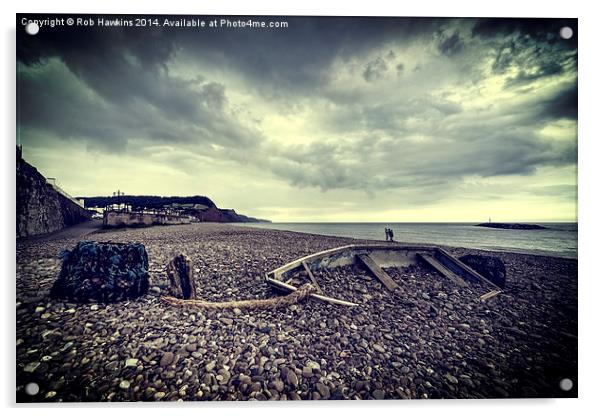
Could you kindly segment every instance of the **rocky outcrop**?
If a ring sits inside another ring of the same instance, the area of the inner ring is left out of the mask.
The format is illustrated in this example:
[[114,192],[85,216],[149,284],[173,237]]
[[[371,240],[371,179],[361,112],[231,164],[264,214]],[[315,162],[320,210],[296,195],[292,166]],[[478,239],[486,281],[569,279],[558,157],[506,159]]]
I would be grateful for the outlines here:
[[533,224],[511,223],[482,223],[475,226],[483,227],[503,229],[531,230],[540,229],[546,229],[548,228],[539,225]]
[[19,147],[17,153],[16,180],[16,237],[23,237],[48,233],[91,219],[91,213],[60,193],[56,191],[52,185],[48,184],[45,177],[37,171],[37,169],[23,160]]

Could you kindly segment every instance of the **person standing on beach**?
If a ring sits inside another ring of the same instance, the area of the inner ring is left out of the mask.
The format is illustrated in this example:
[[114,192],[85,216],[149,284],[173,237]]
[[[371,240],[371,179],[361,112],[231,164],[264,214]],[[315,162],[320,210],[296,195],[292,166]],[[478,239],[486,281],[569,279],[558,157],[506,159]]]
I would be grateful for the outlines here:
[[388,228],[385,228],[386,241],[393,241],[393,234],[392,229]]

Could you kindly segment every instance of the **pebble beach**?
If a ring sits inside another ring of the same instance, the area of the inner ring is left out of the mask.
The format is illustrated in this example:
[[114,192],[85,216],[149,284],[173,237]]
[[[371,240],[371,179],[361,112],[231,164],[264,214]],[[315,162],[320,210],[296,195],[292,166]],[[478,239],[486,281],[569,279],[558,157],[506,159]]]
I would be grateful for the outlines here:
[[[362,240],[220,224],[201,223],[93,232],[85,240],[143,243],[148,251],[151,289],[140,299],[111,304],[74,304],[51,299],[47,296],[60,270],[59,251],[72,248],[80,239],[72,236],[17,241],[16,288],[16,378],[18,402],[261,400],[517,398],[577,397],[577,260],[534,255],[445,247],[452,255],[485,254],[501,258],[507,270],[506,290],[485,302],[478,300],[484,292],[480,285],[459,286],[421,265],[385,270],[401,286],[397,294],[389,292],[365,270],[356,265],[315,273],[325,294],[359,304],[355,307],[339,306],[312,299],[279,310],[207,310],[175,308],[160,301],[168,285],[165,266],[176,254],[183,253],[192,259],[198,298],[208,301],[265,299],[280,295],[264,282],[265,273],[301,256]],[[568,391],[561,390],[559,381],[569,378],[574,386]],[[26,392],[29,383],[36,383],[40,390],[34,396]]]

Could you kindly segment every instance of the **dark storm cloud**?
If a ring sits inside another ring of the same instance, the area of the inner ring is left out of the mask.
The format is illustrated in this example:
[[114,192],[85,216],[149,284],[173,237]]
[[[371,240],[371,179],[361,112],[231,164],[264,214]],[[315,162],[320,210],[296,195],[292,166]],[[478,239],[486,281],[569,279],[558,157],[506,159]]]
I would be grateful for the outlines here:
[[499,117],[506,122],[510,119],[512,127],[537,129],[552,121],[561,120],[568,120],[577,121],[577,115],[578,106],[577,95],[577,86],[575,82],[562,83],[555,89],[549,93],[540,95],[533,98],[524,100],[521,104],[518,104],[499,113]]
[[[429,126],[434,127],[445,118],[463,112],[462,105],[444,98],[426,94],[418,95],[397,94],[395,103],[387,102],[375,102],[359,99],[343,106],[333,115],[324,122],[323,127],[333,133],[351,134],[358,131],[383,132],[387,134],[401,137],[422,132]],[[415,129],[407,124],[411,121],[421,120],[419,131],[412,131]]]
[[367,64],[364,71],[362,75],[367,82],[370,82],[382,78],[385,72],[387,71],[388,67],[385,61],[381,56],[371,61]]
[[530,83],[540,78],[558,74],[560,74],[563,70],[562,66],[556,62],[549,62],[534,67],[532,72],[528,72],[524,70],[520,70],[518,74],[514,77],[508,79],[505,83],[506,87],[511,87],[522,86]]
[[213,82],[205,82],[200,78],[195,82],[170,76],[166,64],[175,49],[174,39],[164,32],[125,31],[117,30],[57,31],[35,37],[24,38],[18,49],[21,66],[19,104],[22,122],[65,138],[83,138],[89,140],[91,147],[112,151],[122,151],[130,139],[148,139],[171,142],[216,143],[227,146],[247,147],[259,140],[258,134],[239,123],[229,111],[224,85]]
[[[58,58],[89,88],[105,100],[105,105],[83,101],[88,96],[82,92],[79,97],[73,97],[77,92],[67,85],[68,97],[57,74],[33,74],[23,79],[21,102],[24,123],[33,122],[37,127],[51,129],[60,137],[74,137],[78,135],[99,140],[98,147],[121,149],[130,135],[187,142],[197,136],[200,141],[211,141],[217,144],[248,146],[261,139],[257,133],[247,128],[228,112],[225,86],[209,82],[199,90],[194,83],[170,75],[167,64],[177,51],[183,51],[186,57],[241,72],[249,82],[249,87],[272,97],[280,97],[289,102],[290,90],[310,92],[320,88],[328,74],[328,66],[334,58],[367,50],[395,36],[408,39],[426,32],[437,24],[437,20],[398,20],[385,18],[370,22],[365,19],[283,18],[289,21],[290,29],[276,33],[272,31],[251,31],[225,29],[204,32],[201,37],[196,30],[176,30],[117,28],[66,28],[45,31],[34,37],[19,32],[17,52],[19,61],[27,67],[42,66],[49,58]],[[53,89],[52,98],[41,102],[30,94],[33,89]],[[78,114],[77,120],[60,116],[65,114]],[[183,124],[173,129],[176,120]]]
[[567,51],[558,49],[550,45],[541,46],[531,40],[524,41],[514,40],[508,44],[501,46],[500,51],[492,68],[497,73],[503,73],[512,65],[516,66],[519,70],[517,75],[508,78],[505,84],[507,88],[520,87],[528,84],[539,79],[564,73],[566,71],[576,71],[575,51],[571,50]]
[[[126,99],[113,101],[106,97],[95,95],[57,60],[53,60],[36,70],[21,70],[19,104],[21,121],[24,125],[47,131],[65,139],[87,140],[90,147],[112,152],[122,152],[131,140],[147,140],[171,143],[189,143],[206,144],[217,143],[221,145],[245,148],[252,145],[259,139],[257,133],[237,123],[235,118],[229,115],[225,107],[224,86],[209,82],[196,90],[186,89],[181,85],[165,91],[166,85],[158,85],[157,101],[134,95]],[[160,84],[160,80],[147,80],[149,88],[153,88],[154,81]],[[181,101],[186,96],[186,105]]]
[[[276,98],[287,92],[305,95],[319,92],[330,75],[329,67],[337,59],[347,60],[352,57],[362,55],[387,43],[408,43],[417,38],[429,35],[438,27],[448,21],[444,19],[412,18],[313,18],[285,17],[272,20],[287,20],[290,26],[285,30],[275,31],[255,31],[251,34],[243,31],[227,30],[219,30],[207,33],[200,38],[192,33],[178,34],[178,42],[193,57],[214,62],[219,65],[242,72],[250,82],[250,86],[260,92]],[[378,76],[381,70],[377,68],[374,75]],[[369,75],[371,70],[367,68]]]
[[457,31],[450,36],[445,38],[439,43],[438,48],[440,52],[444,55],[448,56],[452,56],[457,54],[461,52],[464,46],[463,42],[460,38],[459,32]]
[[[526,18],[480,18],[475,20],[472,32],[475,36],[487,37],[492,38],[507,37],[513,35],[527,36],[541,42],[561,44],[571,48],[575,47],[577,43],[577,19],[548,19]],[[560,29],[566,26],[572,27],[574,35],[568,42],[564,39],[560,38],[559,33]]]
[[[472,31],[473,35],[490,41],[491,48],[497,51],[492,67],[494,73],[502,74],[515,65],[519,70],[518,74],[507,79],[506,84],[508,88],[520,87],[542,78],[560,74],[566,71],[576,71],[577,19],[480,19],[475,24]],[[570,39],[563,39],[560,35],[560,29],[566,26],[572,27],[575,35]]]
[[[287,30],[152,30],[128,28],[42,31],[37,37],[19,35],[17,51],[22,68],[19,83],[21,124],[66,140],[85,140],[91,148],[107,152],[127,152],[129,144],[166,144],[184,147],[184,151],[266,169],[294,186],[372,191],[395,188],[424,187],[434,200],[465,176],[531,175],[541,166],[562,166],[575,162],[576,143],[550,143],[537,133],[547,122],[576,118],[576,83],[570,80],[542,94],[536,82],[576,72],[576,51],[573,44],[549,35],[562,21],[447,20],[443,19],[271,18],[290,21]],[[309,122],[326,137],[310,144],[292,145],[279,137],[267,137],[261,126],[262,110],[232,102],[232,92],[251,96],[259,103],[267,103],[268,112],[294,114],[298,108],[313,110]],[[496,108],[496,97],[488,97],[491,110],[468,111],[472,96],[463,101],[448,97],[468,90],[491,75],[505,76],[504,87],[509,91],[522,90],[527,99],[508,107]],[[226,80],[216,81],[198,67],[239,76],[238,91]],[[342,72],[357,77],[342,88],[333,88],[331,81]],[[428,56],[412,61],[403,55],[405,47],[414,46]],[[186,77],[177,75],[171,67],[189,63],[195,74]],[[186,161],[185,172],[194,172],[195,156]],[[167,162],[177,167],[178,160]]]
[[577,120],[578,100],[577,85],[573,83],[563,87],[555,92],[555,94],[541,102],[539,116],[545,119],[563,119],[563,118]]

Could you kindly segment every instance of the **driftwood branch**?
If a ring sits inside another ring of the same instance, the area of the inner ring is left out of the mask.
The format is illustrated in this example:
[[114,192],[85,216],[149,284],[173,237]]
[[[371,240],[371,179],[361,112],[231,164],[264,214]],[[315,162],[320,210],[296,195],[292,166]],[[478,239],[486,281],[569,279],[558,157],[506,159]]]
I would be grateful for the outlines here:
[[259,299],[222,302],[210,302],[193,299],[184,300],[172,297],[162,297],[161,300],[170,305],[180,307],[191,307],[210,310],[221,309],[231,309],[235,308],[244,309],[275,309],[299,303],[311,295],[316,290],[312,285],[307,284],[285,296],[281,296],[268,299]]

